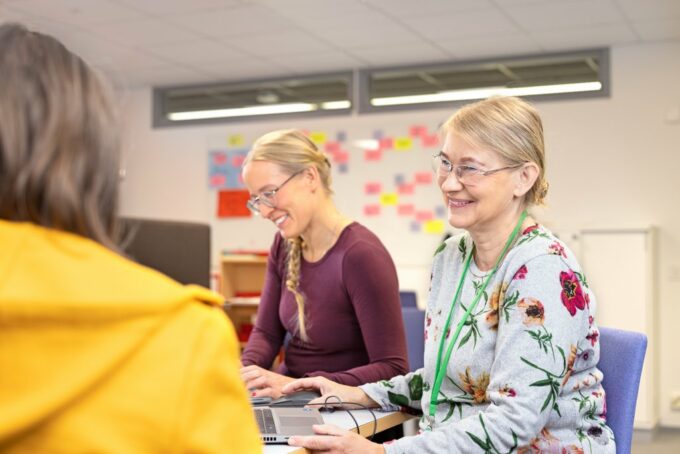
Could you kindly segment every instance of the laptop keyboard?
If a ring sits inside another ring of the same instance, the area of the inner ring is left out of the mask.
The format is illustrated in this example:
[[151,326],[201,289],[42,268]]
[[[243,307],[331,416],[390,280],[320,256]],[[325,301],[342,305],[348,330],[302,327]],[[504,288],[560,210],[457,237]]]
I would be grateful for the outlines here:
[[270,433],[276,433],[276,428],[273,415],[271,409],[267,408],[255,408],[254,410],[256,418],[261,434]]

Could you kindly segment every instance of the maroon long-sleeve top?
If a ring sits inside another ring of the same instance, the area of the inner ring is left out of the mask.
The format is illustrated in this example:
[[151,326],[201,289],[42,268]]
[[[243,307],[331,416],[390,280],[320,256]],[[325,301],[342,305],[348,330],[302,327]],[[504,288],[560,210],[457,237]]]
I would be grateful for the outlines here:
[[354,222],[344,229],[333,247],[316,263],[301,259],[300,288],[305,298],[305,319],[309,342],[302,341],[297,326],[297,307],[294,296],[286,287],[286,241],[277,233],[269,255],[266,277],[255,326],[242,356],[242,364],[270,368],[288,333],[292,336],[285,349],[284,361],[277,372],[293,377],[322,376],[343,384],[358,385],[390,378],[408,372],[408,364],[396,270],[390,255],[378,238],[364,226]]

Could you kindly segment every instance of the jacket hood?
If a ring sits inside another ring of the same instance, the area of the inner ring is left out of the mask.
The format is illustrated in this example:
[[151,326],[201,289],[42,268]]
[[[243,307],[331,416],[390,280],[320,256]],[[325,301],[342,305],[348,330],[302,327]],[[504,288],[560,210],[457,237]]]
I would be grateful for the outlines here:
[[195,304],[197,300],[214,305],[221,304],[222,298],[209,290],[196,286],[183,286],[164,275],[148,268],[136,264],[92,241],[79,236],[24,223],[0,221],[0,409],[0,444],[43,422],[75,402],[102,382],[137,351],[171,317],[188,304]]

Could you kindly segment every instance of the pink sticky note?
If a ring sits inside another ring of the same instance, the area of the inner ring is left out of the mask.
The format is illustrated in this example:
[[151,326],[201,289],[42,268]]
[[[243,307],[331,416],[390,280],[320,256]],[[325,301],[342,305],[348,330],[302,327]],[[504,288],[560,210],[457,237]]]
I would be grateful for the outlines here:
[[415,212],[415,216],[416,220],[421,221],[425,221],[432,220],[434,217],[434,213],[430,210],[420,210]]
[[391,138],[381,138],[379,141],[379,149],[383,150],[384,149],[392,149],[393,147],[393,139]]
[[333,157],[335,162],[339,164],[347,163],[349,160],[349,152],[342,150],[337,150],[339,151],[335,152]]
[[380,150],[365,150],[364,155],[364,160],[367,161],[379,161],[382,157],[382,151]]
[[235,167],[240,168],[242,165],[245,159],[245,156],[243,155],[234,155],[232,158],[232,166]]
[[215,174],[210,177],[210,187],[214,188],[218,188],[223,186],[226,182],[226,176],[222,174]]
[[424,172],[419,172],[415,173],[414,178],[415,182],[418,184],[428,184],[432,183],[432,173],[428,171],[422,171]]
[[414,193],[415,185],[412,183],[405,183],[398,186],[398,193],[403,195],[408,194],[412,194]]
[[409,128],[409,135],[412,137],[423,137],[427,135],[427,127],[426,127],[422,125],[414,125]]
[[398,205],[397,210],[398,215],[403,216],[409,216],[413,214],[415,210],[413,204],[402,204]]
[[365,184],[364,193],[368,195],[376,194],[380,193],[382,188],[381,183],[377,182],[369,182]]
[[227,160],[227,156],[226,153],[213,153],[212,158],[214,164],[219,166],[225,164]]
[[439,138],[437,134],[427,135],[428,134],[421,136],[421,142],[423,147],[428,148],[435,148],[439,146]]
[[364,208],[364,215],[369,216],[376,216],[380,214],[380,205],[376,204],[371,204],[369,205],[365,205]]
[[334,153],[340,150],[340,144],[339,142],[331,141],[326,141],[324,147],[325,145],[325,151],[329,153]]

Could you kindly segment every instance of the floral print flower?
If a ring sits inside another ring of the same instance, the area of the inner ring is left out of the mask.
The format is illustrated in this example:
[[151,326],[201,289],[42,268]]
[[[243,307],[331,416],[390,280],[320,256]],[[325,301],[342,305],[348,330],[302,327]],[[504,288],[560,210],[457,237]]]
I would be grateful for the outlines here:
[[462,384],[461,389],[473,397],[475,403],[482,403],[487,401],[486,393],[490,378],[488,372],[482,372],[476,379],[471,376],[470,367],[467,367],[464,374],[459,372],[459,376]]
[[581,310],[585,309],[587,303],[579,279],[573,271],[561,271],[559,276],[560,282],[562,288],[561,297],[562,302],[572,316],[576,315],[577,309]]
[[567,361],[567,369],[562,382],[562,387],[568,381],[573,371],[574,363],[576,359],[577,355],[577,345],[571,345],[570,352]]
[[545,317],[544,306],[539,300],[527,297],[522,299],[517,305],[517,306],[521,311],[523,315],[523,322],[525,326],[539,325],[543,324]]
[[506,385],[499,389],[499,394],[503,396],[511,397],[515,397],[516,395],[516,391],[508,385],[506,383]]
[[499,310],[500,304],[503,300],[508,286],[508,282],[504,282],[498,285],[497,286],[491,295],[489,302],[489,309],[486,315],[486,321],[490,328],[491,329],[496,330],[499,322]]
[[518,279],[520,280],[525,279],[528,271],[526,265],[522,265],[517,271],[513,277],[512,279],[514,280]]
[[590,340],[591,344],[591,346],[596,346],[594,345],[598,342],[599,332],[596,330],[594,330],[586,336],[586,339]]
[[549,253],[556,255],[559,255],[565,258],[567,257],[565,252],[564,247],[560,242],[556,241],[552,243],[548,246]]
[[534,225],[527,227],[524,231],[523,229],[522,235],[526,235],[534,231],[538,230],[539,226],[538,224],[534,224]]

